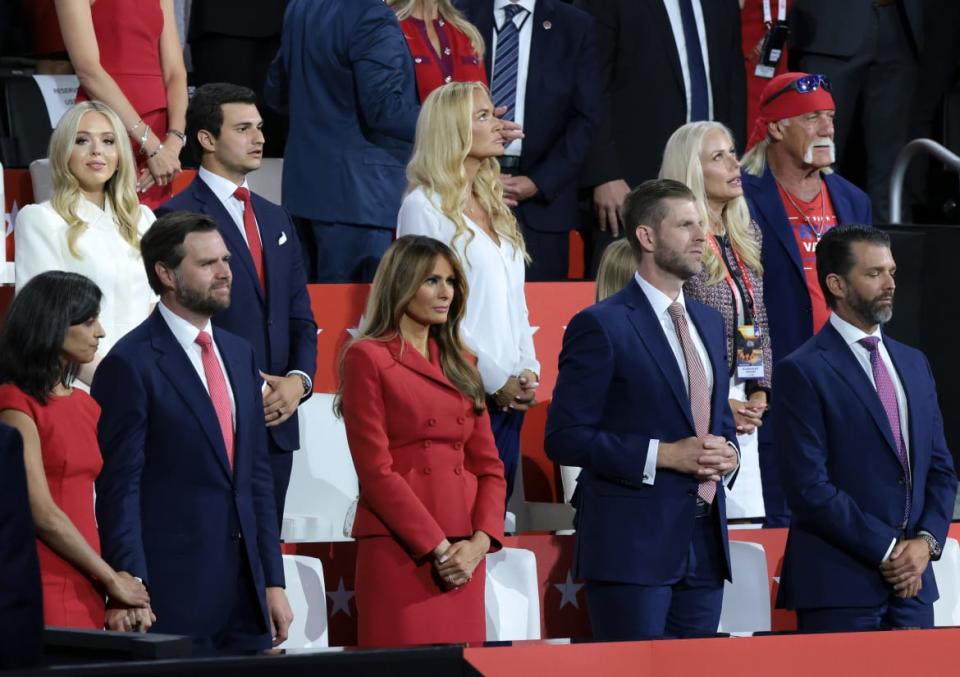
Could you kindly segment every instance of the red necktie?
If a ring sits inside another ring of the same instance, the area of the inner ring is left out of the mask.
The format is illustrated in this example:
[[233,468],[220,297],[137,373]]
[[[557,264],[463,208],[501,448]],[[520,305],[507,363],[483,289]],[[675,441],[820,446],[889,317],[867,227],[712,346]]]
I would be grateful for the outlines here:
[[201,358],[210,397],[214,407],[224,441],[229,467],[233,470],[234,452],[234,435],[229,394],[225,378],[219,362],[213,348],[211,336],[205,332],[200,332],[194,342],[201,346]]
[[[697,437],[708,435],[711,412],[710,395],[706,374],[690,333],[683,306],[676,301],[667,308],[674,324],[681,346],[687,370],[689,386],[689,397]],[[697,495],[707,503],[712,503],[716,494],[716,482],[712,480],[700,481]]]
[[265,290],[265,281],[262,247],[248,188],[238,187],[232,196],[244,203],[244,229],[247,242],[261,288]]

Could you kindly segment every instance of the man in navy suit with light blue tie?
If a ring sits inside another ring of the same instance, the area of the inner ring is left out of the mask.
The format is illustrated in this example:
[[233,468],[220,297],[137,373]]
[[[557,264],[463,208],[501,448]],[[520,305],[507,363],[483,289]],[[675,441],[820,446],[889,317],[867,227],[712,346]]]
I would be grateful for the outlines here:
[[817,273],[824,296],[833,313],[821,331],[780,362],[774,372],[772,412],[775,418],[775,447],[792,516],[779,587],[778,606],[797,610],[799,631],[813,632],[932,627],[938,590],[930,562],[939,558],[952,516],[958,481],[946,442],[931,369],[923,354],[890,338],[881,327],[892,318],[896,268],[887,234],[866,226],[840,225],[826,232],[816,248]]
[[725,392],[728,377],[722,316],[682,294],[682,283],[700,270],[706,230],[688,187],[671,180],[643,182],[626,197],[623,214],[627,237],[639,265],[635,279],[620,292],[576,315],[567,327],[559,362],[559,374],[548,416],[545,445],[548,456],[561,464],[583,467],[574,498],[577,535],[575,574],[585,580],[594,639],[630,640],[672,636],[688,637],[715,634],[719,623],[724,583],[731,573],[722,482],[732,482],[738,465],[735,426]]
[[231,280],[230,253],[213,220],[204,215],[177,212],[159,218],[141,240],[141,253],[151,287],[161,296],[156,310],[140,325],[121,338],[99,366],[91,392],[102,408],[97,432],[105,465],[97,481],[96,509],[103,556],[110,564],[135,574],[149,588],[156,620],[152,631],[191,636],[197,653],[263,650],[284,640],[293,614],[286,599],[259,375],[253,351],[247,340],[211,325],[210,317],[230,304]]
[[230,252],[233,277],[230,306],[214,315],[212,324],[246,338],[254,348],[257,364],[266,382],[263,403],[273,473],[277,518],[282,522],[284,503],[292,466],[292,452],[300,447],[297,409],[312,393],[312,379],[316,371],[317,329],[311,309],[299,240],[287,211],[249,190],[245,176],[260,167],[264,146],[263,121],[257,108],[255,92],[245,87],[223,83],[209,83],[196,89],[187,111],[188,143],[198,148],[202,163],[197,177],[187,188],[157,209],[158,216],[179,210],[206,214],[215,221]]
[[384,251],[392,240],[405,183],[405,167],[411,152],[419,109],[412,58],[393,11],[380,0],[291,0],[285,13],[281,48],[269,71],[264,89],[265,99],[272,107],[290,116],[290,130],[284,155],[282,204],[296,217],[311,262],[308,277],[315,282],[370,282]]

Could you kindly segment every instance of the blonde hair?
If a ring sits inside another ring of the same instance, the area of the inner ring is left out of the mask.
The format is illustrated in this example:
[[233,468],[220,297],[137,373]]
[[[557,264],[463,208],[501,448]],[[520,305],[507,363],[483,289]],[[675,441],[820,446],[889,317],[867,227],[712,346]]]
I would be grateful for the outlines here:
[[[476,27],[466,19],[460,11],[452,4],[451,0],[436,0],[438,12],[441,17],[465,34],[478,58],[482,61],[485,50],[483,37]],[[399,22],[411,17],[422,0],[386,0],[386,3],[395,13]]]
[[[464,254],[475,235],[468,227],[463,215],[469,189],[465,163],[473,142],[472,129],[474,94],[480,92],[489,97],[488,89],[481,82],[451,82],[433,91],[423,103],[417,125],[414,151],[406,170],[408,181],[407,193],[419,187],[430,197],[434,192],[440,196],[440,211],[455,224],[455,229],[451,244],[465,236]],[[499,164],[495,158],[491,157],[482,161],[473,181],[473,191],[479,203],[489,216],[495,232],[512,243],[529,263],[529,258],[522,235],[515,216],[504,203]]]
[[626,238],[621,238],[612,242],[605,248],[599,266],[596,281],[595,301],[599,302],[621,290],[627,285],[637,269],[637,262],[629,242]]
[[[710,223],[707,208],[707,197],[700,156],[706,135],[713,130],[721,130],[732,140],[733,136],[729,129],[721,123],[709,121],[686,123],[676,130],[667,141],[659,174],[660,178],[667,178],[685,183],[693,193],[696,205],[706,227]],[[751,228],[751,216],[745,199],[742,195],[726,203],[721,214],[721,219],[734,250],[753,271],[762,274],[762,268],[760,248]],[[725,277],[725,268],[711,247],[705,247],[702,259],[708,285],[716,284]]]
[[76,245],[78,239],[88,226],[78,215],[77,208],[82,195],[79,182],[70,170],[69,165],[81,119],[89,112],[100,113],[109,121],[114,135],[117,152],[117,166],[113,175],[108,179],[104,188],[106,199],[112,204],[119,236],[133,248],[139,251],[139,239],[138,224],[141,212],[136,190],[136,165],[126,130],[116,113],[100,101],[85,101],[70,108],[61,118],[51,136],[48,152],[53,186],[51,201],[52,207],[68,225],[67,240],[69,251],[77,260],[81,257]]
[[465,314],[468,292],[468,284],[463,269],[455,252],[444,243],[425,236],[409,235],[397,239],[387,250],[379,264],[372,284],[362,325],[357,336],[345,346],[339,361],[339,387],[334,399],[334,411],[338,417],[342,414],[342,402],[345,356],[352,344],[366,340],[388,342],[400,335],[400,322],[408,306],[426,280],[431,276],[438,257],[445,257],[452,269],[456,287],[449,308],[446,323],[429,326],[429,334],[437,343],[442,371],[449,381],[466,397],[472,401],[474,411],[478,414],[484,410],[486,396],[478,369],[465,357],[466,349],[460,334],[460,324]]

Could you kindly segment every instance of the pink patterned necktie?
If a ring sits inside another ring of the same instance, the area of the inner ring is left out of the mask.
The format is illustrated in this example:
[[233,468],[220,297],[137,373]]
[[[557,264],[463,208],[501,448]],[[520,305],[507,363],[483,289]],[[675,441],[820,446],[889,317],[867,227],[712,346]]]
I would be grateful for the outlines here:
[[234,435],[230,400],[225,378],[219,362],[213,348],[211,336],[206,332],[200,332],[194,341],[201,346],[201,358],[210,397],[214,407],[224,441],[229,466],[233,471],[234,457]]
[[911,480],[907,453],[900,425],[899,411],[894,383],[880,355],[879,346],[880,339],[875,336],[870,336],[859,339],[858,343],[868,350],[870,354],[870,359],[876,390],[888,420],[896,446],[897,454],[905,479],[905,485],[908,489],[906,493],[904,519],[909,517],[911,505]]
[[[681,346],[687,371],[689,386],[689,398],[697,436],[702,437],[709,434],[710,414],[710,393],[704,368],[690,334],[684,308],[679,302],[673,302],[667,309],[673,321]],[[712,503],[717,492],[716,481],[706,480],[699,483],[697,495],[707,503]]]

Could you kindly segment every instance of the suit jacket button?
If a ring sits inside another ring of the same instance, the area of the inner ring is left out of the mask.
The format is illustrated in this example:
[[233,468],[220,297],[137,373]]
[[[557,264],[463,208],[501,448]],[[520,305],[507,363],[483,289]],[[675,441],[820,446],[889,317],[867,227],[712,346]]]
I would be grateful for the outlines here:
[[437,422],[437,419],[435,418],[430,418],[428,421],[428,425],[432,427],[432,426],[436,426]]
[[462,469],[460,466],[456,466],[454,470],[455,474],[460,475],[462,474]]
[[464,416],[463,417],[462,415],[457,417],[457,421],[459,424],[463,424],[465,421],[466,420]]
[[697,494],[698,493],[694,490],[688,490],[687,493],[688,496],[695,497]]
[[428,475],[432,474],[432,468],[430,467],[425,467],[423,471],[425,475]]
[[898,484],[900,485],[904,485],[905,483],[905,481],[903,477],[899,477],[901,478],[898,478]]
[[458,450],[462,449],[463,445],[462,443],[458,441],[453,444],[454,449]]
[[423,443],[423,447],[425,448],[429,448],[431,445],[431,441],[429,440],[425,440]]

